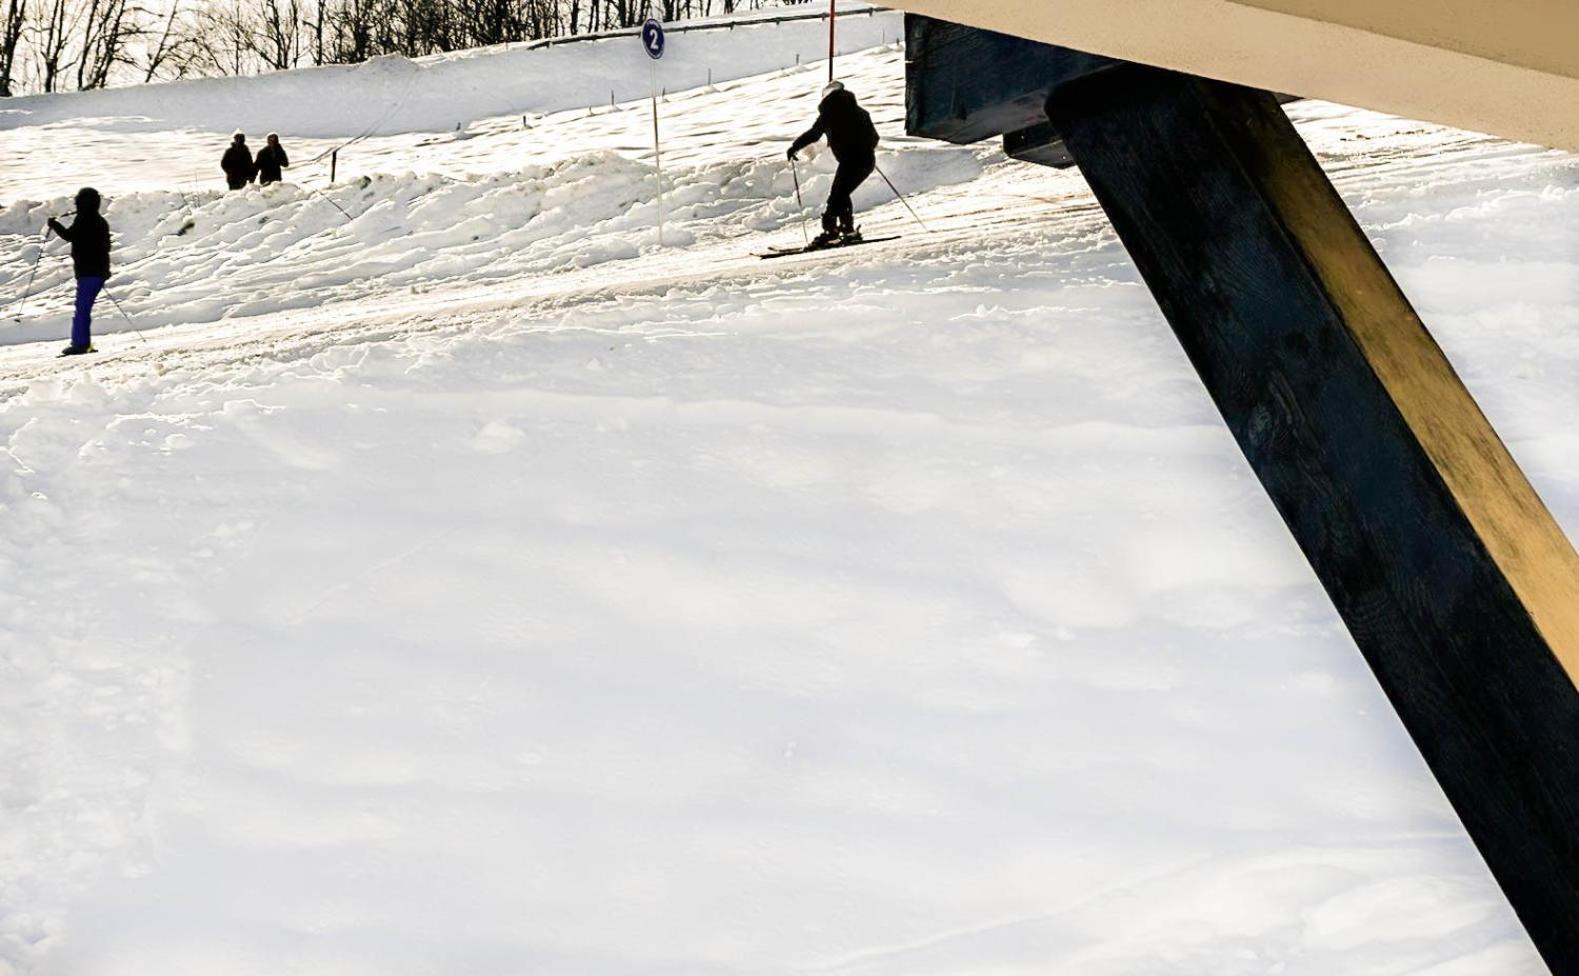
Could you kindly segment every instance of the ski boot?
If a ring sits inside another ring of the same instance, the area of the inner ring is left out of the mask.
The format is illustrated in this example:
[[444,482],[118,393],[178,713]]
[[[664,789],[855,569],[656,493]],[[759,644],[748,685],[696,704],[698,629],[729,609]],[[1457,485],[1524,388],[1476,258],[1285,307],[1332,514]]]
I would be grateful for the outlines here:
[[845,245],[862,243],[864,239],[858,226],[854,225],[852,217],[841,220],[839,231],[839,244]]
[[822,232],[811,241],[805,250],[818,250],[838,245],[842,239],[836,217],[825,214],[822,219]]
[[63,357],[81,355],[97,352],[91,344],[85,346],[69,345],[62,350],[59,355]]

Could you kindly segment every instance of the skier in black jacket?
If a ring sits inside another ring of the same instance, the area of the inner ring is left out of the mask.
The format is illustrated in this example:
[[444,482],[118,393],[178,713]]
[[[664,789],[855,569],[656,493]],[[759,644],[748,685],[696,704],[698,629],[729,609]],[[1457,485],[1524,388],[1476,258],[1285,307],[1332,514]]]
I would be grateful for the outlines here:
[[250,150],[246,145],[244,132],[236,131],[233,136],[233,141],[222,156],[221,167],[225,174],[228,187],[232,190],[242,189],[255,178],[257,170]]
[[282,181],[282,169],[289,167],[289,161],[285,151],[280,144],[278,133],[269,133],[266,138],[266,145],[257,154],[255,161],[259,186],[264,186]]
[[854,242],[860,239],[856,232],[851,195],[875,170],[875,151],[879,138],[868,112],[859,106],[855,97],[839,81],[832,81],[823,89],[817,122],[790,146],[786,156],[793,161],[800,150],[826,136],[830,148],[839,163],[822,220],[823,232],[814,242],[813,247],[825,247],[838,242]]
[[76,297],[71,344],[63,350],[63,355],[77,355],[93,351],[91,343],[91,314],[94,303],[110,272],[109,254],[111,246],[109,225],[100,214],[101,198],[97,190],[90,187],[79,190],[75,197],[76,218],[68,228],[51,216],[48,226],[63,239],[70,242],[76,283]]

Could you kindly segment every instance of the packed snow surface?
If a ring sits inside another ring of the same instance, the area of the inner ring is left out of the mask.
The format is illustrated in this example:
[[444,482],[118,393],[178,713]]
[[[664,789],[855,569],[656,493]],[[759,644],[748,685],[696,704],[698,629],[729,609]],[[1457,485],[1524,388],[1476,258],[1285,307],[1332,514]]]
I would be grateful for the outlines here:
[[[783,18],[805,12],[783,7],[770,12],[672,25],[661,65],[653,66],[634,37],[620,36],[544,47],[528,45],[503,46],[411,59],[392,54],[355,65],[332,65],[243,78],[190,80],[156,86],[135,86],[78,94],[13,97],[0,101],[0,129],[57,125],[91,128],[103,133],[160,132],[183,128],[214,131],[278,129],[296,136],[342,136],[452,130],[459,123],[488,116],[580,109],[647,96],[652,86],[675,91],[755,75],[769,68],[786,68],[828,57],[827,21]],[[846,0],[837,33],[837,51],[855,51],[898,40],[903,30],[899,16]],[[122,140],[75,144],[111,150],[136,145]]]
[[[802,239],[784,145],[810,121],[825,64],[789,65],[775,28],[741,28],[728,47],[736,80],[670,91],[663,110],[667,246],[658,246],[650,106],[638,90],[592,111],[554,87],[577,47],[470,58],[478,76],[532,73],[494,102],[448,91],[460,129],[422,135],[431,113],[347,148],[332,188],[322,167],[294,167],[287,185],[221,195],[214,180],[235,93],[311,88],[314,76],[35,101],[0,134],[0,297],[17,299],[40,252],[39,226],[85,181],[104,190],[117,239],[114,307],[100,301],[97,358],[55,360],[70,314],[62,244],[44,243],[33,299],[6,307],[0,344],[0,973],[17,976],[467,973],[1190,976],[1536,976],[1544,970],[1247,466],[1079,177],[902,136],[902,56],[882,15],[877,37],[839,64],[886,137],[879,163],[930,226],[923,234],[876,178],[856,198],[868,231],[906,235],[893,243],[762,264],[750,252]],[[1569,534],[1579,534],[1579,166],[1570,156],[1312,102],[1290,112]],[[363,131],[400,88],[399,70],[344,71],[335,107],[305,98],[271,121],[300,161]],[[799,170],[809,213],[826,193],[832,162],[813,152]]]

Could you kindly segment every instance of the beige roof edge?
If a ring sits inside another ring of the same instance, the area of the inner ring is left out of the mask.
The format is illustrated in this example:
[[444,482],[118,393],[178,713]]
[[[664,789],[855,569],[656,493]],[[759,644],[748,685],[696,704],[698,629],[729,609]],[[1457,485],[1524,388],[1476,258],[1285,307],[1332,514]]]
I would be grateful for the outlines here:
[[1570,0],[889,0],[892,7],[1095,53],[1286,93],[1319,98],[1579,153],[1579,43],[1579,4]]

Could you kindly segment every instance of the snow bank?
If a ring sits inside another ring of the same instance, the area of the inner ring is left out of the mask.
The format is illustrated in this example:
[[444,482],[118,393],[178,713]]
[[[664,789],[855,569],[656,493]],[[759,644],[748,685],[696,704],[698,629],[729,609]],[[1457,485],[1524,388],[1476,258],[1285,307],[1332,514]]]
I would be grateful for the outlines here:
[[[141,371],[66,373],[0,405],[0,544],[12,771],[0,956],[22,973],[404,974],[554,971],[630,976],[817,971],[864,974],[1378,973],[1537,976],[1540,966],[1115,243],[1078,217],[997,232],[993,248],[923,247],[908,261],[851,259],[704,282],[642,286],[482,312],[450,329],[349,344],[329,334],[239,356],[150,361]],[[1517,374],[1518,402],[1491,398],[1521,435],[1565,432],[1579,345],[1565,337],[1571,305],[1546,294],[1512,337],[1448,322],[1447,345],[1468,351],[1474,385]],[[1430,314],[1431,246],[1386,225],[1437,209],[1398,185],[1371,187],[1370,222]],[[1551,453],[1537,474],[1566,524],[1579,527],[1579,473],[1572,454]],[[1521,282],[1474,266],[1484,310],[1525,306]],[[1508,247],[1507,224],[1465,215],[1457,232]],[[62,588],[91,579],[91,604],[64,602]],[[1541,225],[1554,234],[1574,215],[1567,204]]]
[[[650,62],[634,36],[539,48],[494,49],[416,60],[387,55],[355,66],[328,66],[273,73],[255,78],[197,80],[95,92],[19,97],[0,101],[0,130],[65,122],[122,132],[135,132],[190,128],[219,133],[239,128],[259,136],[272,130],[298,137],[334,137],[450,130],[476,119],[583,108],[644,97],[650,92]],[[672,92],[735,79],[827,58],[827,21],[808,21],[671,34],[657,82]],[[855,52],[897,40],[903,35],[899,13],[853,14],[839,18],[840,53]]]
[[[341,178],[223,195],[176,180],[191,137],[64,125],[0,132],[10,203],[0,209],[0,279],[9,295],[25,271],[39,218],[79,181],[30,147],[117,151],[101,173],[119,238],[117,289],[145,334],[101,334],[102,357],[60,361],[41,342],[0,347],[0,973],[5,976],[555,974],[586,976],[1040,976],[1331,976],[1537,976],[1543,968],[1253,477],[1078,175],[1008,163],[994,150],[920,146],[900,136],[901,56],[871,49],[845,64],[885,132],[883,165],[935,230],[921,235],[878,183],[857,198],[864,222],[908,235],[897,243],[761,264],[750,250],[800,238],[783,146],[811,116],[820,72],[786,70],[669,99],[674,247],[656,248],[645,107],[476,123],[458,135],[361,143]],[[1309,103],[1293,113],[1410,296],[1564,527],[1579,534],[1578,167],[1571,157]],[[47,291],[9,338],[64,329],[62,258],[50,244]],[[801,168],[813,211],[832,167],[816,156]]]
[[[651,107],[643,101],[614,108],[549,115],[523,129],[519,119],[484,120],[459,133],[416,139],[405,135],[367,141],[341,159],[338,185],[328,185],[325,169],[297,162],[285,184],[230,193],[216,189],[217,180],[181,178],[197,149],[166,137],[58,126],[0,132],[0,149],[25,158],[40,135],[84,157],[114,147],[107,155],[126,163],[91,178],[105,194],[115,242],[110,292],[121,306],[101,305],[94,327],[99,334],[247,317],[271,320],[284,310],[317,308],[432,289],[496,291],[501,285],[633,259],[657,251],[657,179],[651,159]],[[808,150],[799,165],[803,206],[796,205],[794,176],[782,150],[814,117],[821,71],[809,66],[672,96],[664,103],[666,244],[695,251],[692,268],[742,256],[769,243],[800,241],[802,216],[814,227],[836,163],[824,149]],[[65,211],[80,180],[39,159],[17,169],[15,189],[51,191],[49,198],[22,196],[0,206],[0,295],[11,298],[10,317],[0,322],[0,346],[64,335],[71,314],[70,267],[63,241],[42,243],[38,231],[49,214]],[[908,139],[901,133],[903,54],[892,45],[847,57],[840,71],[875,114],[884,135],[880,164],[903,193],[916,194],[969,184],[1004,157],[990,146],[964,148]],[[911,220],[876,176],[855,195],[865,224],[891,232]],[[29,302],[17,304],[42,248],[43,257]],[[299,161],[315,143],[291,142]]]
[[[106,214],[116,233],[115,270],[108,287],[121,306],[100,305],[97,331],[101,334],[310,308],[407,289],[466,282],[474,287],[632,259],[657,248],[657,178],[651,164],[610,152],[595,152],[516,172],[454,177],[432,174],[378,174],[320,191],[289,183],[235,193],[141,192],[111,199]],[[784,230],[799,233],[792,174],[782,162],[758,158],[666,172],[666,244],[671,247]],[[34,299],[10,310],[22,318],[0,322],[0,345],[33,342],[69,332],[71,270],[64,242],[53,241],[33,285]],[[69,199],[23,201],[0,208],[0,239],[18,243],[0,250],[0,294],[19,294],[28,282],[41,245],[28,233],[49,215],[69,208]],[[972,151],[944,147],[883,154],[882,161],[912,193],[969,180],[982,171]],[[807,163],[802,190],[811,199],[825,198],[832,181],[832,160]],[[895,199],[886,186],[874,180],[855,197],[863,210]]]

